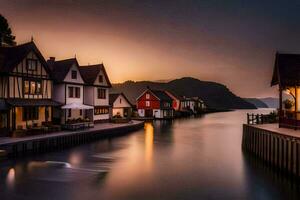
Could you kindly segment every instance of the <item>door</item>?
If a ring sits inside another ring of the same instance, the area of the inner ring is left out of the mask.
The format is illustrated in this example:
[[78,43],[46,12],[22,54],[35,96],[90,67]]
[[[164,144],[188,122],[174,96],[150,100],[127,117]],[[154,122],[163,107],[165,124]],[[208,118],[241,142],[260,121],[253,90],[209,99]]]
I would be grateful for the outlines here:
[[145,110],[145,117],[153,117],[153,113],[152,109],[149,109]]

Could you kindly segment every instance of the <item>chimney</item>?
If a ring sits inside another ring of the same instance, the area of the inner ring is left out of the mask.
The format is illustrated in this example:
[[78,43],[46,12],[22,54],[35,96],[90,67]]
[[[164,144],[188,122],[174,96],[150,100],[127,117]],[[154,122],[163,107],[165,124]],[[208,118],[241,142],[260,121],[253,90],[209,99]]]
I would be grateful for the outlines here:
[[55,61],[55,57],[49,57],[49,60],[48,58],[47,63],[51,71],[53,70],[53,66]]

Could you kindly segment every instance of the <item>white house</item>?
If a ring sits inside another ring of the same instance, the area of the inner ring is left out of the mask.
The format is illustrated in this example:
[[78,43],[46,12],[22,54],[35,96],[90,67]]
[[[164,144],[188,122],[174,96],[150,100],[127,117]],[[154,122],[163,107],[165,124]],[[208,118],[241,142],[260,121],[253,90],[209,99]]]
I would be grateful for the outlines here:
[[116,94],[111,94],[109,95],[109,99],[110,105],[112,109],[112,117],[117,116],[119,116],[125,118],[131,117],[132,109],[132,105],[125,95],[122,93],[114,93]]
[[55,61],[55,57],[51,57],[47,62],[52,72],[52,76],[54,80],[53,93],[53,98],[54,100],[63,104],[62,108],[66,107],[70,107],[70,109],[55,110],[54,117],[58,123],[59,121],[63,124],[67,122],[79,119],[83,119],[87,117],[87,109],[93,109],[93,108],[84,104],[84,85],[85,83],[82,77],[79,69],[79,65],[76,58],[67,59],[65,60]]
[[88,111],[88,116],[92,117],[95,123],[96,122],[103,122],[108,121],[110,117],[109,112],[110,105],[109,104],[109,89],[111,88],[111,84],[103,64],[99,64],[95,65],[81,66],[79,68],[82,75],[84,82],[85,80],[84,93],[84,104],[86,104],[94,107],[94,112]]

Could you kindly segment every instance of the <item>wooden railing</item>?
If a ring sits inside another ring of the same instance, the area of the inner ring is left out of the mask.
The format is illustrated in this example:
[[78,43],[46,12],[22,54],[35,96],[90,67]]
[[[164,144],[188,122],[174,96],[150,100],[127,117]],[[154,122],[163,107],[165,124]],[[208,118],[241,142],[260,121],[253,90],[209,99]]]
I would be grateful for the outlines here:
[[273,114],[253,114],[253,113],[251,114],[247,113],[247,124],[259,124],[274,123],[278,122],[277,116]]

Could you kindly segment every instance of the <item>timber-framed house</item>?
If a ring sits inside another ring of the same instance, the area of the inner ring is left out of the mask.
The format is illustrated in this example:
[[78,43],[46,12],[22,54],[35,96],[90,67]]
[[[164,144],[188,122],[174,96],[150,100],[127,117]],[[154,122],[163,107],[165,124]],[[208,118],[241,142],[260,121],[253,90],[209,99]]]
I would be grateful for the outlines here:
[[59,106],[60,104],[51,100],[52,98],[52,81],[49,67],[41,53],[33,41],[21,45],[10,47],[0,47],[0,131],[2,134],[8,131],[13,131],[17,129],[27,129],[34,126],[42,126],[44,122],[52,122],[52,110],[54,106]]

